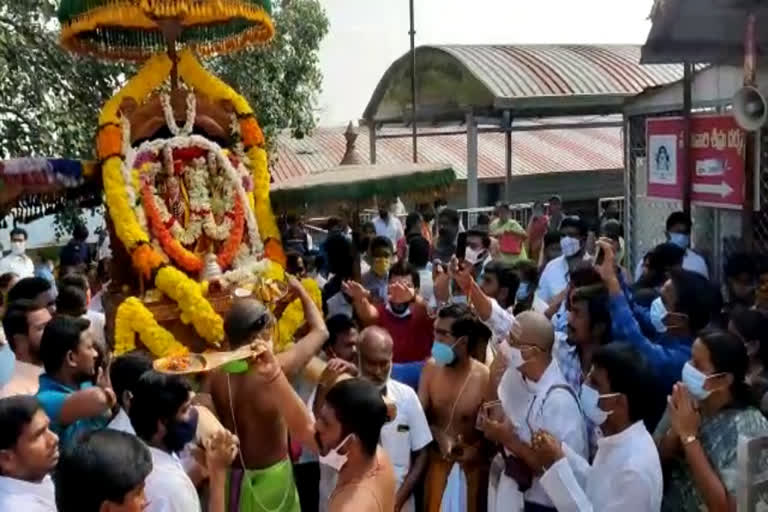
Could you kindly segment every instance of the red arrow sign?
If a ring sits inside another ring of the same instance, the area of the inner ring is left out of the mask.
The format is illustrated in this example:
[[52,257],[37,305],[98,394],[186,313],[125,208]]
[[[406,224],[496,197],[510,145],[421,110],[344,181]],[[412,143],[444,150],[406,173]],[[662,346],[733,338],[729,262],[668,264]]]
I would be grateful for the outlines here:
[[[741,209],[744,199],[744,183],[746,138],[744,132],[730,115],[696,116],[691,119],[691,143],[690,158],[694,167],[692,178],[692,201],[697,204],[725,208]],[[683,118],[655,118],[647,120],[648,150],[648,196],[657,198],[682,199],[682,185],[686,170],[680,157],[683,150]]]

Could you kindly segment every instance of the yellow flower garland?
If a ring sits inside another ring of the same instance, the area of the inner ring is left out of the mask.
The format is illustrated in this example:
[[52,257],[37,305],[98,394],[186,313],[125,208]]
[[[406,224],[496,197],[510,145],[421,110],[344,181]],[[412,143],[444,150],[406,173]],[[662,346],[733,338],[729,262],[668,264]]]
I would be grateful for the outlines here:
[[187,353],[188,349],[177,341],[172,334],[157,323],[152,314],[137,297],[129,297],[119,305],[115,320],[115,355],[118,356],[136,349],[135,338],[137,333],[141,341],[156,357],[163,357]]
[[191,323],[197,332],[208,342],[218,346],[224,338],[223,320],[215,311],[211,305],[204,297],[204,286],[192,280],[176,268],[169,266],[164,266],[157,273],[155,279],[155,286],[167,296],[176,301],[181,311],[181,321],[186,324]]
[[163,53],[149,58],[139,71],[120,91],[107,101],[102,110],[99,119],[100,127],[110,123],[120,125],[119,109],[124,99],[132,98],[140,105],[150,94],[154,90],[161,85],[170,74],[172,63],[167,54]]

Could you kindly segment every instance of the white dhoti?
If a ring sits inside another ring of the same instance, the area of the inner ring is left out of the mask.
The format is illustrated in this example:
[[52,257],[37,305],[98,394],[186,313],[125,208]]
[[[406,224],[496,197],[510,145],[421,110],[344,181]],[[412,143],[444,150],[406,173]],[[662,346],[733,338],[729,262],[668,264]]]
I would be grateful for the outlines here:
[[524,496],[519,490],[516,482],[504,474],[504,459],[499,453],[492,461],[490,470],[488,492],[488,512],[522,512],[524,507]]
[[465,512],[467,509],[467,481],[466,476],[458,463],[454,463],[448,477],[446,485],[443,494],[441,505],[441,512]]

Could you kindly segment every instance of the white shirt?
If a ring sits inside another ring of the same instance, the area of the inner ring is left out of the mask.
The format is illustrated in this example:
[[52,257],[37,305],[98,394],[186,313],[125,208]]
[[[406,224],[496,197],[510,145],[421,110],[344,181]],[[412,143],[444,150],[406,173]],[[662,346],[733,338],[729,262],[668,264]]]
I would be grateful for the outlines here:
[[57,508],[55,502],[55,491],[54,484],[50,476],[46,476],[41,482],[31,482],[5,477],[0,477],[0,511],[7,512],[17,511],[22,512],[56,512]]
[[90,321],[90,329],[95,338],[96,342],[100,344],[103,347],[107,347],[105,330],[106,326],[106,319],[104,313],[92,310],[88,310],[82,317]]
[[[381,430],[381,444],[392,462],[398,486],[401,486],[410,469],[412,452],[419,451],[431,443],[433,439],[424,411],[416,393],[411,387],[390,379],[387,383],[387,389],[386,396],[396,404],[397,413],[394,420],[385,424]],[[415,503],[412,495],[402,508],[402,512],[415,512]]]
[[12,272],[19,276],[19,279],[30,277],[34,277],[34,263],[26,254],[18,255],[12,253],[0,259],[0,275],[7,273]]
[[136,434],[129,417],[125,410],[121,407],[118,412],[114,417],[109,423],[106,428],[130,434],[135,436]]
[[144,512],[201,512],[201,507],[196,488],[186,473],[178,457],[153,447],[149,447],[152,456],[153,468],[145,483],[145,493],[149,505]]
[[592,466],[566,446],[564,450],[566,457],[556,462],[540,479],[542,485],[549,495],[559,512],[659,512],[661,505],[663,490],[663,477],[657,448],[641,420],[621,432],[598,440],[598,449]]
[[[708,267],[703,257],[694,251],[688,248],[685,253],[682,266],[684,270],[695,272],[709,279]],[[643,270],[643,259],[641,258],[636,267],[635,274],[635,282],[642,276]]]
[[[580,456],[587,457],[588,449],[585,421],[575,396],[560,386],[569,387],[554,358],[537,383],[523,378],[518,370],[511,368],[506,370],[499,384],[498,393],[504,412],[516,427],[518,435],[523,442],[530,444],[533,432],[540,430],[547,431]],[[553,506],[538,477],[534,477],[532,486],[524,495],[526,501],[549,507]],[[550,390],[553,386],[558,386],[558,389]]]
[[389,238],[391,240],[393,249],[395,248],[398,240],[404,237],[404,230],[401,222],[395,215],[390,214],[387,221],[385,221],[379,216],[376,217],[373,222],[377,236],[381,236]]

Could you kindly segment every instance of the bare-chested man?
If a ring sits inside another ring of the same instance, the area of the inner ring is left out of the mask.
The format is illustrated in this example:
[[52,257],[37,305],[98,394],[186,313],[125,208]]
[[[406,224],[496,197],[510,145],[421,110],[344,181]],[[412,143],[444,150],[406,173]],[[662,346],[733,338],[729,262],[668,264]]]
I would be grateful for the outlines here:
[[483,435],[475,429],[478,412],[483,402],[489,379],[489,369],[470,356],[477,337],[483,330],[476,318],[465,305],[454,304],[441,309],[434,325],[435,340],[432,351],[432,358],[427,363],[422,374],[419,389],[419,395],[437,445],[430,450],[430,458],[425,487],[425,503],[427,512],[439,512],[448,477],[454,464],[459,464],[466,477],[467,485],[467,512],[484,511],[487,491],[488,462]]
[[[241,456],[236,459],[229,482],[237,491],[227,494],[240,504],[238,510],[245,512],[271,510],[286,512],[300,512],[300,506],[288,453],[288,436],[286,425],[274,396],[250,367],[248,362],[238,362],[213,373],[208,384],[217,414],[226,428],[237,434],[240,440]],[[289,378],[298,374],[321,348],[328,336],[321,313],[298,281],[289,277],[289,288],[301,301],[309,332],[288,350],[276,356],[282,370]],[[261,340],[271,340],[273,318],[261,303],[246,299],[234,304],[225,321],[225,329],[231,349],[237,348]]]

